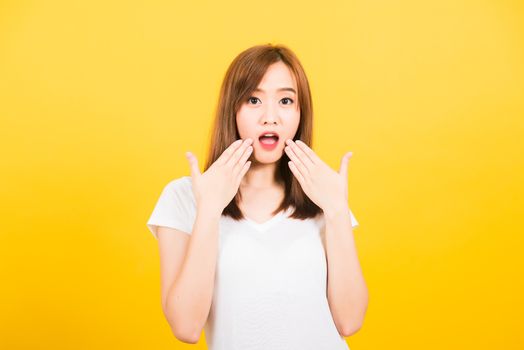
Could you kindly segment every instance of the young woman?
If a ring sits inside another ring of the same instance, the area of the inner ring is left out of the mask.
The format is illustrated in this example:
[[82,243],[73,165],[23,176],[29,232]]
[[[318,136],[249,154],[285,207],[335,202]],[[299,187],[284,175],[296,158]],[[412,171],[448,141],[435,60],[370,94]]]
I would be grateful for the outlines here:
[[147,225],[159,243],[161,268],[162,309],[173,333],[182,342],[197,343],[204,328],[207,345],[210,350],[261,349],[324,350],[349,349],[343,337],[355,333],[362,325],[368,302],[367,288],[360,268],[353,236],[353,228],[359,225],[348,206],[347,167],[351,151],[342,158],[340,170],[336,172],[323,162],[310,147],[312,140],[313,111],[309,84],[302,66],[294,53],[287,46],[266,44],[251,47],[238,55],[227,70],[221,89],[210,147],[209,158],[203,173],[199,171],[198,161],[192,153],[186,152],[192,175],[172,180],[164,188]]

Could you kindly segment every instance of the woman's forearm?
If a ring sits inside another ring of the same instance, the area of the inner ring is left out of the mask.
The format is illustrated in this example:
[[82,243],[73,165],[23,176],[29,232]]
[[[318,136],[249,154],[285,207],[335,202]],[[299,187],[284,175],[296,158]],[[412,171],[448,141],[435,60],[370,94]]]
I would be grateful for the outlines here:
[[215,210],[204,208],[198,208],[192,233],[189,240],[185,257],[179,274],[168,292],[166,304],[167,318],[174,334],[180,339],[185,339],[197,343],[208,316],[212,302],[217,258],[218,253],[219,223],[221,214]]
[[337,211],[326,212],[326,249],[328,264],[328,285],[327,290],[328,300],[335,323],[340,334],[347,337],[358,331],[363,323],[368,304],[368,292],[359,261],[355,244],[349,209],[345,208]]

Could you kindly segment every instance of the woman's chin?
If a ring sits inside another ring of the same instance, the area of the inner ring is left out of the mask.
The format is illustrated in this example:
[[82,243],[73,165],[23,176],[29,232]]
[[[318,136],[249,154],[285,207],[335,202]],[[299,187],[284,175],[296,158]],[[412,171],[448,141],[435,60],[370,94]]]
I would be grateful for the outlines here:
[[279,162],[283,155],[283,152],[279,154],[275,149],[275,152],[268,153],[263,155],[257,154],[253,154],[250,158],[249,160],[252,161],[252,165],[260,165],[273,164]]

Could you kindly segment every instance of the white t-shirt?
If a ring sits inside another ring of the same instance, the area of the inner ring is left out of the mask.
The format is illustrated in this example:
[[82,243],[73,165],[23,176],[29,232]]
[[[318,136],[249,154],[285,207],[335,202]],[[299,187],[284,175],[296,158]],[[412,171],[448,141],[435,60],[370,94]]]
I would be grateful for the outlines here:
[[[206,342],[210,350],[319,350],[349,350],[345,340],[337,331],[327,300],[327,263],[322,241],[325,231],[324,216],[303,220],[289,218],[292,208],[280,213],[263,223],[258,223],[248,218],[238,221],[226,216],[221,217],[219,225],[219,248],[214,292],[210,313],[204,328]],[[190,176],[184,176],[167,183],[146,225],[157,239],[157,226],[171,227],[191,234],[196,214],[196,204],[192,190]],[[352,228],[359,226],[350,209]]]

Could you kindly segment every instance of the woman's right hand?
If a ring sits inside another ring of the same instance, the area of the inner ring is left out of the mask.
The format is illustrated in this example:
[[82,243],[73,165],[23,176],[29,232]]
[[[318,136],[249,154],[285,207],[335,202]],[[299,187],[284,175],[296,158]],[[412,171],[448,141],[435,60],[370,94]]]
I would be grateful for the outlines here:
[[202,175],[200,172],[197,158],[190,151],[185,154],[190,164],[192,181],[192,188],[198,208],[206,207],[216,213],[221,214],[223,210],[235,196],[237,192],[243,177],[251,165],[251,161],[247,161],[253,150],[252,144],[253,140],[249,138],[243,141],[240,139],[232,143],[208,169]]

